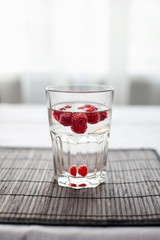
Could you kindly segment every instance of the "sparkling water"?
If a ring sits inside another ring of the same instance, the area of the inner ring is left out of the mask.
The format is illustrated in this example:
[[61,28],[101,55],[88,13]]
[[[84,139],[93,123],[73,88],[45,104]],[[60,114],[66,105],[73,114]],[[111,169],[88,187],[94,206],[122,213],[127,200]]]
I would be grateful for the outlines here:
[[[94,187],[98,185],[106,180],[106,170],[108,147],[108,142],[110,134],[111,113],[111,109],[107,109],[104,105],[94,103],[80,102],[75,103],[71,102],[63,103],[52,106],[52,109],[48,109],[50,132],[52,141],[53,151],[54,176],[57,180],[59,185],[64,186],[72,187],[77,189],[87,187]],[[83,125],[80,129],[84,133],[74,132],[79,128],[78,123]],[[79,116],[87,122],[88,123],[84,123],[79,121]],[[76,173],[72,174],[72,168],[75,169]],[[85,172],[81,173],[80,169],[84,169]],[[74,116],[77,116],[76,121],[74,121]],[[73,129],[73,124],[76,126]],[[81,114],[75,115],[78,113],[83,113]]]

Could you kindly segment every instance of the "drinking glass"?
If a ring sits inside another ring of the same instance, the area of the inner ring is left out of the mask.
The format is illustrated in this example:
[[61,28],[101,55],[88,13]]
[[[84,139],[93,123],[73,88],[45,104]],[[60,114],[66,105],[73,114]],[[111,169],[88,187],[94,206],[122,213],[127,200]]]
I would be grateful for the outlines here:
[[111,119],[112,111],[112,106],[114,90],[112,87],[103,85],[68,85],[66,86],[50,86],[46,88],[46,92],[48,109],[48,113],[50,132],[52,142],[54,177],[60,186],[73,188],[77,189],[95,187],[101,183],[106,181],[106,169],[107,163],[108,143],[110,136]]

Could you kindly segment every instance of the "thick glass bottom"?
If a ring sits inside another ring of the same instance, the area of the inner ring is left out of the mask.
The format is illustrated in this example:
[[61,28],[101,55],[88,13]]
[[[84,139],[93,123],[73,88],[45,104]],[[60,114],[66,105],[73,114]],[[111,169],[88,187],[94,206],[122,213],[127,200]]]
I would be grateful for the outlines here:
[[68,176],[64,174],[59,175],[58,178],[58,185],[59,185],[63,187],[68,187],[76,189],[87,188],[92,188],[96,187],[100,184],[106,181],[106,170],[102,170],[104,171],[98,172],[95,174],[88,174],[87,177],[74,177]]

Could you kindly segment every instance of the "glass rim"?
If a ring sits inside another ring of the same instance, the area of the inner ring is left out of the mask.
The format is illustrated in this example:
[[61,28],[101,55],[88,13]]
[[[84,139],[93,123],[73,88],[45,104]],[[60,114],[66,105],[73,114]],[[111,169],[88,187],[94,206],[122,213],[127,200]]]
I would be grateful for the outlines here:
[[[114,88],[112,86],[99,84],[66,84],[64,85],[55,85],[46,87],[46,92],[65,93],[93,93],[110,92],[114,92]],[[80,90],[76,90],[82,88],[82,89],[86,88],[87,89],[82,91]],[[76,88],[77,89],[75,90],[72,88]]]

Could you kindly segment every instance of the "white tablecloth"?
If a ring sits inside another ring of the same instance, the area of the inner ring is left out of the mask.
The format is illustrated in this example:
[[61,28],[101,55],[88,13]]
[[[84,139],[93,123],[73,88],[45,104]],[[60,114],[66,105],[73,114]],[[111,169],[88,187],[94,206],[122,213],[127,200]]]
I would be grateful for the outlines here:
[[[160,106],[114,106],[113,109],[111,136],[109,147],[112,148],[153,148],[157,150],[160,155]],[[39,240],[44,239],[48,240],[53,239],[94,239],[119,240],[123,239],[138,240],[160,240],[160,228],[156,227],[108,227],[104,228],[74,227],[62,227],[40,226],[0,225],[0,240],[29,239]],[[8,146],[51,147],[46,106],[36,105],[14,105],[0,104],[0,146]]]

